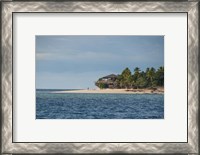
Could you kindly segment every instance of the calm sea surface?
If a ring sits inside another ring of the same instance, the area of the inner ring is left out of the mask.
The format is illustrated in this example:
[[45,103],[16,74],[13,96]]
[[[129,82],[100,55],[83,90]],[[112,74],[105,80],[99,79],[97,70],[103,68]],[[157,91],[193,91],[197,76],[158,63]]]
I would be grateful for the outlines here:
[[51,93],[54,91],[59,91],[57,90],[36,90],[36,118],[39,119],[164,119],[164,94],[88,94],[64,93],[66,94],[58,93]]

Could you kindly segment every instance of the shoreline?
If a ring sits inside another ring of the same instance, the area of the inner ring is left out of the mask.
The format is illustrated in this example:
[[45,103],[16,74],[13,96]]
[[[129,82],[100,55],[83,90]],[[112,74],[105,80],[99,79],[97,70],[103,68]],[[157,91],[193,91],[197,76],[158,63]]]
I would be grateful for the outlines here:
[[93,94],[164,94],[164,88],[157,88],[156,90],[148,89],[88,89],[76,90],[72,90],[66,91],[68,90],[60,91],[55,91],[51,93],[78,93]]

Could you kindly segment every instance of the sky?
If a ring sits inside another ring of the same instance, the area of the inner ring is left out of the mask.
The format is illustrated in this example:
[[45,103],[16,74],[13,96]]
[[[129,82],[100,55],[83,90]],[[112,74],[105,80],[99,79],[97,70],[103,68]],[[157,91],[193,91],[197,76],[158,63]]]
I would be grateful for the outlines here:
[[107,75],[112,74],[120,74],[127,67],[133,72],[134,68],[138,66],[141,70],[145,70],[148,67],[153,67],[157,69],[161,66],[164,66],[164,36],[104,36],[100,35],[92,36],[88,36],[84,35],[80,36],[75,35],[69,36],[57,36],[45,35],[41,36],[39,34],[36,38],[36,89],[84,89],[88,88],[92,89],[96,88],[94,82],[100,78]]

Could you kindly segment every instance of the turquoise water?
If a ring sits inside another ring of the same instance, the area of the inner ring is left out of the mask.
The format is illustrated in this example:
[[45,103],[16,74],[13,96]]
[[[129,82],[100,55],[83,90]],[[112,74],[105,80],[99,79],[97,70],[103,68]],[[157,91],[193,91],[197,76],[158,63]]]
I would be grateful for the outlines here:
[[66,94],[58,93],[51,93],[56,90],[36,90],[36,119],[164,119],[164,94],[87,94],[79,93],[81,94],[73,93],[64,93]]

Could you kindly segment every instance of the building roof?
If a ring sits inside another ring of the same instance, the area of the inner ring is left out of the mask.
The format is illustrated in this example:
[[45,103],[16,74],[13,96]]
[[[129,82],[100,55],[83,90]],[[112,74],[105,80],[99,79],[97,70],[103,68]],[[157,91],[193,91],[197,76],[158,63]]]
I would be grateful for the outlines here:
[[104,77],[103,77],[100,79],[105,78],[117,78],[117,75],[113,74],[109,74],[111,75],[108,75]]

